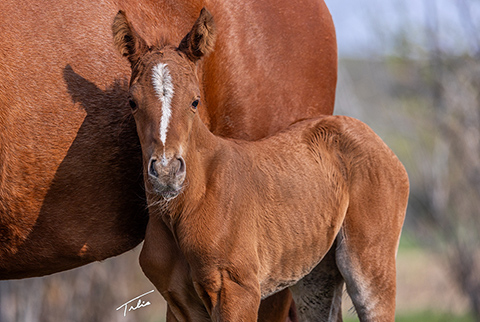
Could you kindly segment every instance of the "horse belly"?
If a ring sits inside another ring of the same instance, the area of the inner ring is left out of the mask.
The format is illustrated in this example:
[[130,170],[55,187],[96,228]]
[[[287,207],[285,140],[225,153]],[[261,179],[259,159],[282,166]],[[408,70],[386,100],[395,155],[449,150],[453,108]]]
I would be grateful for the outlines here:
[[[276,180],[276,188],[270,199],[272,201],[270,205],[264,203],[264,209],[270,210],[259,216],[264,219],[262,227],[265,233],[260,236],[258,245],[261,268],[260,272],[263,297],[294,284],[312,271],[328,252],[338,233],[344,220],[348,204],[348,196],[343,178],[337,174],[335,169],[321,167],[307,154],[298,152],[291,156],[283,155],[282,165],[291,175],[287,175],[283,178]],[[303,165],[299,170],[298,165]]]
[[[312,271],[324,257],[333,243],[339,231],[346,212],[346,204],[335,209],[332,209],[329,214],[319,215],[314,213],[310,216],[303,216],[306,220],[299,220],[293,230],[285,229],[275,239],[270,232],[268,245],[276,245],[277,247],[271,247],[266,252],[271,254],[267,257],[263,258],[263,263],[260,275],[264,277],[261,282],[262,297],[266,297],[294,284]],[[308,220],[313,216],[315,220]]]

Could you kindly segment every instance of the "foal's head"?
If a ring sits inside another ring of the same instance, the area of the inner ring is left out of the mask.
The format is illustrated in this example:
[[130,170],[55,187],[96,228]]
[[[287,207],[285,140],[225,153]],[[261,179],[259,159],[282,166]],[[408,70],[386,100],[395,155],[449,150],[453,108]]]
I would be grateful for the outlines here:
[[169,45],[163,46],[148,46],[144,40],[138,35],[124,13],[120,11],[117,15],[112,26],[115,44],[120,53],[130,61],[132,69],[130,84],[130,98],[129,103],[134,115],[143,153],[144,167],[147,177],[155,192],[166,198],[172,198],[178,195],[182,188],[186,176],[187,166],[184,159],[190,132],[200,99],[200,90],[196,70],[196,64],[201,58],[212,50],[215,38],[215,28],[212,16],[206,9],[202,9],[199,17],[190,31],[177,47]]

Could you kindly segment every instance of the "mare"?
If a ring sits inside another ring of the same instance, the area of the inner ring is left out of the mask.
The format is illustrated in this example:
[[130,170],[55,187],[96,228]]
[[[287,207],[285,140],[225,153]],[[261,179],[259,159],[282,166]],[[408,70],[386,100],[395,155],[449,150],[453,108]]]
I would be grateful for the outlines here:
[[167,321],[256,321],[261,299],[289,287],[292,292],[300,321],[332,321],[338,318],[340,307],[333,305],[327,313],[318,299],[323,299],[322,269],[316,269],[331,247],[335,245],[335,259],[361,321],[395,321],[396,255],[407,204],[409,185],[405,169],[395,155],[370,128],[358,120],[341,116],[326,116],[300,121],[277,134],[261,140],[249,141],[222,138],[213,134],[199,117],[203,99],[197,68],[202,58],[213,51],[216,33],[214,19],[206,9],[202,9],[199,18],[177,47],[164,42],[147,48],[131,27],[124,13],[119,11],[113,27],[117,48],[131,61],[130,101],[142,149],[144,174],[150,217],[140,259],[142,269],[168,302]]
[[213,132],[222,136],[246,139],[257,139],[275,132],[302,118],[332,113],[336,86],[337,60],[335,33],[332,20],[323,0],[221,0],[133,0],[75,1],[1,0],[0,8],[0,279],[26,278],[54,273],[120,254],[138,245],[144,238],[147,216],[140,149],[134,123],[127,104],[130,67],[111,45],[111,22],[120,8],[128,11],[132,24],[148,44],[154,43],[157,37],[179,42],[194,22],[201,8],[207,4],[218,17],[217,24],[220,28],[215,53],[203,61],[201,66],[204,106],[199,115]]

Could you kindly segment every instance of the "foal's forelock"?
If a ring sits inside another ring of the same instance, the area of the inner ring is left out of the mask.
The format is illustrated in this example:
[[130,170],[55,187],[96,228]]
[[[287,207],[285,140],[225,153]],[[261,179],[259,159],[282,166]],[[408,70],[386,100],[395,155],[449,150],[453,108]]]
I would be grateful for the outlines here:
[[174,88],[171,75],[167,65],[168,64],[160,63],[153,67],[152,74],[152,81],[155,92],[162,104],[162,114],[160,124],[160,139],[165,147],[166,138],[170,120],[172,112],[171,109],[171,104],[174,93]]

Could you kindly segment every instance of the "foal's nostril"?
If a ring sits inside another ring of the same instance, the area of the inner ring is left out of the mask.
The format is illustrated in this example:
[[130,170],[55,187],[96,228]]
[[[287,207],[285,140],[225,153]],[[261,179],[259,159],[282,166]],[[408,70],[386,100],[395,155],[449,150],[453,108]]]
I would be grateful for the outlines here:
[[177,159],[179,163],[179,166],[177,171],[176,174],[176,175],[180,175],[184,173],[186,169],[186,167],[184,159],[181,157],[177,158]]
[[150,162],[148,169],[149,176],[150,175],[154,177],[158,177],[158,173],[156,169],[155,168],[156,159],[151,159]]

